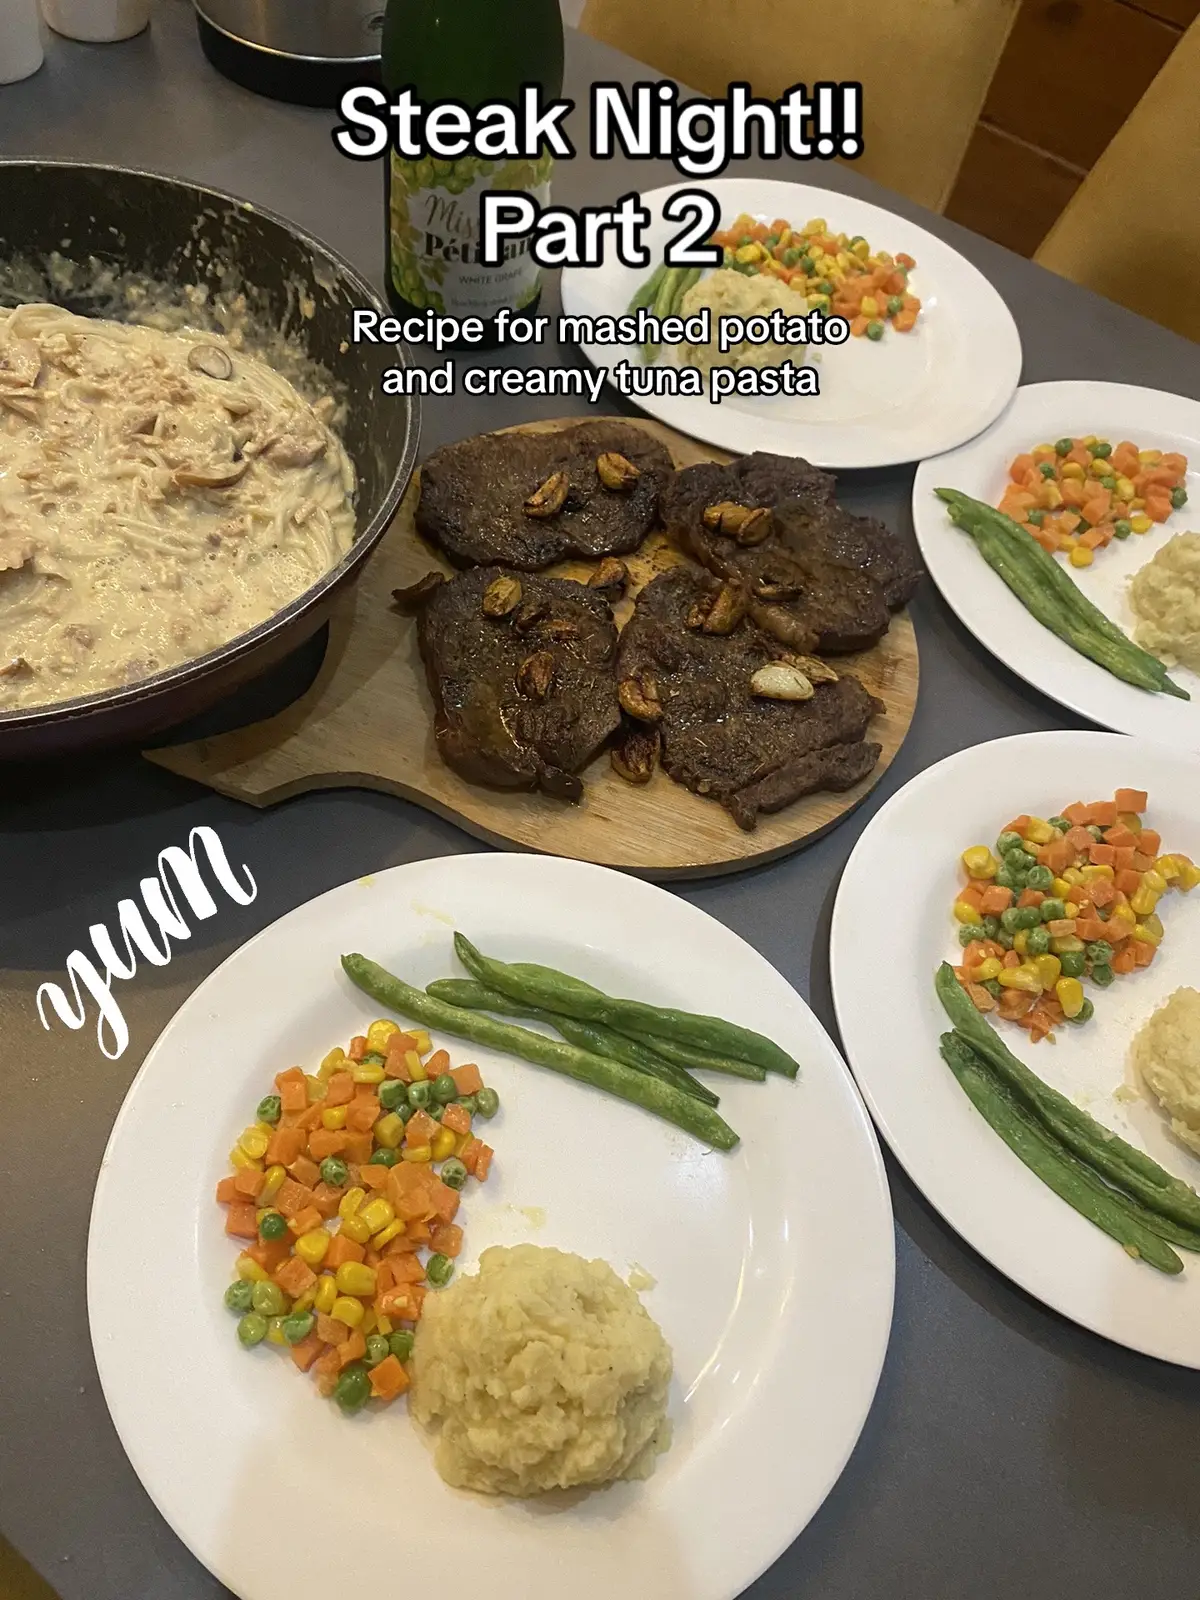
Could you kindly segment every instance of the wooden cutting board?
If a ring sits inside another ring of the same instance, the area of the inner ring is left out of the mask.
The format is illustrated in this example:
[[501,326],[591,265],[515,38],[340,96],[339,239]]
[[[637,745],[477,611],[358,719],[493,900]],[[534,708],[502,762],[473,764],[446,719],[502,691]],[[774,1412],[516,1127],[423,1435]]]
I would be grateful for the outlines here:
[[[908,613],[896,615],[885,638],[868,652],[837,659],[887,705],[886,715],[873,722],[869,737],[883,745],[881,759],[868,778],[844,794],[815,793],[744,833],[718,804],[690,793],[658,771],[648,785],[635,788],[612,772],[606,752],[584,773],[585,797],[575,806],[538,794],[500,792],[469,784],[441,761],[432,736],[432,705],[417,649],[415,623],[391,608],[392,589],[410,585],[431,568],[454,570],[414,530],[419,483],[415,477],[395,520],[331,621],[328,649],[318,676],[305,696],[267,721],[215,737],[147,752],[148,760],[251,804],[265,807],[308,791],[360,786],[399,795],[451,820],[490,844],[582,859],[658,878],[697,877],[734,871],[778,857],[832,826],[870,792],[895,755],[911,723],[918,687],[918,652]],[[623,625],[637,589],[681,558],[654,533],[628,561],[634,581],[616,616]],[[647,419],[635,423],[663,442],[679,467],[729,457]],[[590,564],[567,561],[551,570],[558,576],[585,577]],[[547,431],[577,423],[574,418],[526,425],[513,431]]]

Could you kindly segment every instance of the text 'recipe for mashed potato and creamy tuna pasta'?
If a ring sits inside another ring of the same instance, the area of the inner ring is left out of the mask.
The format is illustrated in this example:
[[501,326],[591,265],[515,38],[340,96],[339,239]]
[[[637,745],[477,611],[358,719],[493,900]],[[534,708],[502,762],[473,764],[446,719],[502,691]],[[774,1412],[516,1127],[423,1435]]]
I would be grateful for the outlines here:
[[354,470],[330,423],[335,405],[330,397],[311,404],[277,371],[221,335],[182,328],[176,332],[79,316],[48,304],[26,304],[0,313],[0,710],[24,709],[127,685],[205,654],[253,628],[291,603],[340,561],[354,540]]

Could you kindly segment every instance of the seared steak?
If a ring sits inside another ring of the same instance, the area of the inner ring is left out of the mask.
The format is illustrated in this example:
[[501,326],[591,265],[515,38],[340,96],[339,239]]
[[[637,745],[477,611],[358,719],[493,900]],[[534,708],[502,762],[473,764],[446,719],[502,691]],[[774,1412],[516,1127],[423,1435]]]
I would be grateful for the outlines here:
[[[776,812],[810,791],[848,789],[872,771],[882,747],[863,739],[872,718],[886,709],[849,673],[814,683],[810,699],[776,699],[754,692],[750,681],[764,667],[787,657],[777,641],[747,619],[726,634],[704,632],[703,617],[712,610],[723,586],[706,574],[681,567],[654,580],[641,594],[621,637],[616,668],[623,705],[636,714],[632,725],[660,731],[662,766],[674,780],[723,804],[743,829],[753,830],[759,812]],[[799,670],[820,678],[823,665],[792,660]]]
[[[630,552],[638,546],[656,521],[660,490],[673,470],[668,451],[643,431],[618,419],[601,419],[547,434],[485,434],[443,447],[422,466],[416,525],[421,534],[441,546],[457,565],[498,563],[526,570],[540,570],[568,556],[593,557]],[[629,472],[608,462],[608,484],[602,480],[597,463],[604,456],[619,458],[637,470]],[[565,474],[565,483],[555,483],[538,503],[529,503],[560,474]]]
[[435,707],[435,736],[441,758],[470,781],[508,789],[538,789],[574,801],[583,791],[577,775],[620,724],[613,667],[618,637],[609,604],[598,591],[568,580],[533,577],[493,566],[473,568],[445,582],[426,581],[396,598],[419,608],[418,641]]
[[[905,602],[920,575],[900,543],[878,519],[855,516],[835,503],[833,477],[798,459],[755,452],[728,465],[700,464],[677,473],[662,495],[662,516],[673,538],[686,552],[721,577],[737,577],[748,586],[753,620],[793,649],[841,652],[870,646],[887,630],[889,609]],[[768,507],[772,515],[746,530],[735,528],[735,512]]]

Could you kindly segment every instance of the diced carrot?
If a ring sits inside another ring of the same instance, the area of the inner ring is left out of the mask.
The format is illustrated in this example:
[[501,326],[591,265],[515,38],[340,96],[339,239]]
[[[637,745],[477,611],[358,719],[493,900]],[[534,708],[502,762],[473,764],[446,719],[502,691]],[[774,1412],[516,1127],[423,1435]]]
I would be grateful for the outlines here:
[[1036,998],[1031,994],[1024,991],[1010,988],[1005,990],[998,1004],[999,1014],[1007,1020],[1016,1020],[1025,1015],[1032,1008]]
[[983,898],[987,885],[980,881],[972,881],[962,887],[956,898],[977,910],[981,910]]
[[299,1183],[311,1188],[316,1185],[320,1177],[318,1165],[306,1155],[301,1154],[288,1168],[289,1174]]
[[237,1174],[226,1176],[219,1180],[216,1189],[216,1201],[221,1204],[229,1204],[237,1201],[240,1193],[236,1184]]
[[1011,906],[1013,896],[1011,889],[993,884],[986,889],[982,897],[981,906],[982,911],[986,914],[999,916],[1002,912]]
[[1053,938],[1060,937],[1069,937],[1074,935],[1076,930],[1076,920],[1071,918],[1053,920],[1045,925],[1048,935]]
[[406,1123],[404,1141],[406,1146],[417,1146],[428,1145],[438,1130],[438,1125],[424,1109],[417,1109]]
[[1139,847],[1134,853],[1132,865],[1134,870],[1141,873],[1151,870],[1155,864],[1156,856],[1147,854]]
[[291,1126],[287,1127],[277,1126],[274,1131],[269,1142],[265,1158],[268,1165],[278,1164],[289,1168],[303,1152],[307,1141],[304,1131],[297,1127]]
[[294,1179],[287,1178],[276,1193],[275,1206],[286,1217],[295,1216],[313,1204],[313,1190],[307,1186],[296,1183]]
[[379,1251],[375,1249],[372,1245],[368,1244],[365,1248],[364,1264],[370,1267],[377,1268],[381,1262],[382,1258]]
[[399,1320],[416,1320],[416,1309],[415,1292],[418,1286],[414,1284],[404,1284],[393,1287],[377,1298],[375,1304],[378,1313]]
[[296,1117],[295,1126],[307,1133],[322,1125],[323,1102],[318,1101],[308,1106],[305,1111]]
[[347,1135],[339,1130],[331,1130],[323,1128],[314,1129],[308,1136],[308,1152],[314,1162],[321,1162],[330,1156],[339,1154],[345,1147]]
[[407,1033],[400,1032],[391,1036],[387,1043],[385,1059],[385,1074],[406,1083],[411,1082],[411,1074],[404,1058],[408,1053],[418,1051],[418,1041]]
[[871,319],[860,314],[856,314],[850,321],[850,332],[852,336],[860,337],[864,335]]
[[320,1210],[314,1203],[307,1206],[289,1220],[289,1229],[294,1237],[299,1237],[303,1234],[319,1227],[323,1218]]
[[323,1344],[336,1346],[342,1344],[348,1336],[349,1332],[348,1326],[339,1320],[325,1314],[319,1313],[316,1322],[316,1335]]
[[1138,835],[1130,829],[1122,822],[1118,822],[1115,826],[1104,831],[1104,840],[1118,848],[1135,845]]
[[354,1062],[360,1062],[368,1052],[368,1042],[366,1036],[353,1036],[346,1052],[347,1058]]
[[369,1130],[361,1133],[346,1134],[341,1154],[348,1164],[357,1165],[365,1164],[372,1154],[374,1143],[372,1134]]
[[1023,482],[1026,476],[1035,465],[1032,454],[1023,453],[1016,456],[1010,465],[1009,472],[1010,478],[1015,482]]
[[1098,878],[1090,883],[1090,899],[1092,904],[1098,908],[1109,906],[1115,901],[1117,892],[1114,882],[1105,878]]
[[244,1252],[257,1262],[266,1272],[271,1273],[290,1255],[292,1241],[287,1235],[282,1238],[273,1240],[259,1239],[247,1246]]
[[1106,828],[1116,825],[1117,820],[1117,808],[1114,801],[1097,801],[1088,806],[1088,823]]
[[1088,808],[1081,802],[1075,802],[1063,808],[1060,815],[1073,825],[1082,825],[1086,817]]
[[442,1126],[459,1135],[469,1133],[471,1126],[471,1115],[467,1108],[457,1103],[453,1103],[446,1106],[442,1118]]
[[1019,966],[1021,962],[1021,958],[1018,952],[1014,950],[1007,950],[1002,960],[1003,966],[1009,968]]
[[1124,946],[1114,954],[1111,964],[1111,970],[1120,975],[1127,975],[1135,969],[1136,961],[1133,948],[1139,941],[1127,940]]
[[256,1199],[266,1182],[265,1172],[259,1170],[255,1168],[239,1169],[235,1177],[235,1183],[239,1198],[250,1200]]
[[339,1378],[340,1370],[336,1348],[328,1347],[314,1364],[312,1370],[319,1394],[327,1398],[333,1394]]
[[315,1187],[313,1204],[319,1213],[322,1219],[327,1220],[337,1214],[342,1191],[334,1186],[321,1182]]
[[1095,842],[1085,826],[1076,823],[1065,835],[1065,840],[1076,853],[1089,854],[1092,843]]
[[1157,857],[1161,850],[1161,837],[1158,831],[1153,829],[1143,829],[1137,837],[1138,841],[1137,848],[1138,852],[1148,857]]
[[387,1183],[390,1170],[388,1166],[373,1162],[369,1162],[360,1166],[359,1181],[363,1188],[377,1190],[385,1188]]
[[1157,947],[1148,941],[1131,939],[1129,943],[1132,949],[1135,967],[1140,968],[1148,967],[1154,959]]
[[323,1103],[327,1108],[347,1104],[352,1100],[356,1086],[350,1072],[346,1071],[337,1071],[328,1080],[327,1092]]
[[301,1112],[308,1108],[307,1086],[301,1073],[298,1081],[287,1079],[278,1085],[282,1110],[286,1112]]
[[1161,470],[1171,472],[1175,481],[1186,475],[1188,467],[1188,461],[1187,457],[1177,452],[1165,452],[1159,464]]
[[477,1155],[474,1175],[479,1183],[487,1180],[494,1153],[491,1147],[483,1143]]
[[476,1093],[484,1087],[482,1077],[476,1064],[472,1063],[467,1063],[457,1067],[449,1068],[450,1075],[454,1081],[459,1094],[463,1096]]
[[351,1133],[362,1133],[370,1131],[380,1114],[380,1103],[376,1095],[357,1095],[347,1108],[346,1130]]
[[427,1270],[414,1252],[390,1258],[388,1265],[391,1270],[391,1286],[403,1286],[411,1283],[425,1281]]
[[1111,525],[1101,524],[1093,527],[1079,537],[1079,546],[1095,551],[1111,541],[1112,535]]
[[404,1393],[409,1386],[409,1377],[403,1366],[394,1354],[390,1354],[368,1371],[372,1395],[385,1401],[389,1401]]
[[430,1198],[433,1209],[433,1214],[443,1222],[452,1222],[460,1205],[461,1197],[459,1192],[435,1178],[430,1185]]
[[1098,918],[1080,917],[1076,919],[1076,936],[1086,943],[1104,939],[1107,931],[1105,923]]
[[289,1347],[292,1361],[300,1371],[306,1372],[313,1366],[325,1347],[314,1331],[300,1342]]
[[253,1204],[238,1202],[234,1202],[229,1205],[225,1223],[225,1232],[228,1236],[253,1240],[257,1239],[257,1228],[256,1209]]
[[431,1244],[434,1250],[452,1259],[458,1256],[461,1251],[463,1240],[463,1229],[452,1223],[442,1223],[432,1229]]
[[1141,879],[1141,873],[1131,868],[1120,869],[1116,872],[1114,882],[1117,889],[1129,897],[1135,894],[1140,887]]
[[428,1245],[431,1240],[431,1230],[428,1220],[422,1219],[416,1219],[407,1223],[406,1232],[410,1239],[419,1245]]
[[1148,792],[1125,788],[1116,790],[1114,798],[1114,802],[1118,813],[1142,813],[1147,809],[1148,801]]
[[346,1339],[337,1348],[340,1367],[344,1367],[352,1362],[360,1360],[366,1353],[366,1347],[365,1338],[359,1329],[355,1327]]
[[306,1293],[316,1282],[316,1275],[308,1264],[300,1257],[293,1254],[274,1271],[273,1278],[277,1285],[289,1296],[294,1299]]
[[1020,893],[1017,903],[1018,907],[1023,908],[1040,906],[1046,897],[1043,891],[1025,887]]
[[1116,866],[1116,848],[1108,844],[1093,841],[1088,849],[1091,862],[1096,865],[1103,865]]
[[348,1263],[359,1263],[363,1261],[365,1252],[363,1246],[340,1232],[333,1239],[326,1253],[323,1264],[326,1269],[335,1271],[338,1266]]
[[420,1241],[414,1240],[408,1237],[407,1227],[405,1233],[398,1235],[390,1241],[385,1248],[384,1253],[385,1260],[400,1255],[417,1251],[420,1247]]

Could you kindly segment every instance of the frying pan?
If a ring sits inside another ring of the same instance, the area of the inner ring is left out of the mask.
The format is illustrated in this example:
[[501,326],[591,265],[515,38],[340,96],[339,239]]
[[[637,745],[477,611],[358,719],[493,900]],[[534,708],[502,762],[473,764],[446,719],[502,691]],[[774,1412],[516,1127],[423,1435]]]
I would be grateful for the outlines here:
[[[322,370],[322,382],[345,403],[342,437],[357,474],[356,538],[339,564],[279,614],[203,656],[119,689],[0,715],[0,762],[50,758],[143,739],[208,710],[289,654],[324,624],[337,593],[355,580],[399,505],[417,458],[420,407],[416,398],[378,395],[383,372],[405,361],[401,346],[349,342],[351,309],[366,306],[386,315],[386,304],[355,268],[298,226],[247,201],[171,177],[126,168],[68,162],[0,160],[0,305],[41,297],[87,315],[137,316],[124,302],[124,287],[145,283],[206,289],[210,306],[240,293],[246,297],[248,346],[285,334]],[[188,320],[201,327],[212,314],[200,308]]]

